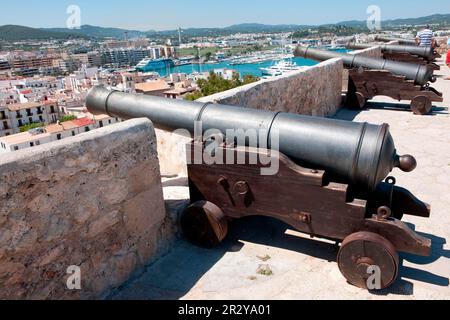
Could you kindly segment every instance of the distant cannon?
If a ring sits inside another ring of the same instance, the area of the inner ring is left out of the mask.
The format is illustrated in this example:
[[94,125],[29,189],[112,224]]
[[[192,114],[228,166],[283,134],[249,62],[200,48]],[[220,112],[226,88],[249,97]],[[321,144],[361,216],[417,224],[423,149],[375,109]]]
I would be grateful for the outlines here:
[[310,46],[308,47],[298,46],[294,52],[295,56],[319,61],[323,61],[334,58],[342,58],[346,67],[349,68],[360,68],[376,70],[385,70],[397,75],[403,76],[408,80],[412,80],[419,85],[425,85],[429,82],[434,82],[437,80],[433,74],[433,71],[424,66],[390,61],[388,60],[372,58],[358,55],[345,54],[337,52],[325,50],[316,49]]
[[436,78],[433,73],[432,69],[424,65],[407,63],[367,57],[359,55],[346,54],[307,47],[298,46],[294,53],[296,57],[301,57],[318,61],[323,61],[334,58],[339,58],[343,59],[344,66],[349,69],[349,87],[347,97],[347,102],[350,106],[358,108],[363,108],[368,100],[380,95],[388,96],[394,99],[401,100],[410,100],[413,113],[422,115],[431,113],[432,107],[432,101],[443,102],[442,94],[429,86],[429,82],[435,82]]
[[[431,241],[419,235],[401,221],[404,214],[425,217],[430,217],[430,207],[419,200],[408,191],[395,185],[395,178],[389,177],[383,181],[394,167],[410,172],[417,166],[413,156],[398,156],[387,125],[375,125],[273,112],[234,106],[184,101],[110,91],[98,86],[89,93],[86,103],[88,110],[94,114],[106,114],[124,119],[146,117],[153,121],[156,127],[166,130],[184,129],[193,134],[196,130],[196,124],[201,123],[202,128],[187,146],[187,159],[197,159],[201,155],[200,161],[188,161],[188,169],[191,204],[183,213],[180,219],[181,228],[185,237],[194,243],[208,247],[216,246],[225,239],[228,231],[228,220],[258,215],[276,218],[309,235],[342,242],[338,257],[339,269],[350,283],[367,289],[367,269],[371,266],[380,266],[382,274],[380,289],[388,287],[396,280],[399,270],[399,260],[397,251],[426,256],[430,254]],[[230,131],[256,131],[259,139],[238,139]],[[262,175],[260,171],[274,162],[279,164],[278,170],[271,175]],[[279,137],[279,150],[275,150],[271,144],[263,145],[259,141],[271,141],[274,135]],[[215,135],[207,135],[210,130],[219,131],[226,139],[218,140]],[[371,251],[361,252],[361,247],[370,247]],[[246,163],[235,163],[236,159],[244,159]],[[257,159],[253,164],[247,159]]]
[[422,65],[425,65],[433,70],[440,70],[440,67],[434,63],[435,59],[440,57],[436,50],[430,47],[411,46],[405,45],[372,44],[363,44],[350,42],[345,45],[348,49],[360,50],[378,46],[381,48],[383,54],[383,58],[387,60],[403,62]]
[[418,46],[418,44],[415,39],[411,39],[399,38],[384,36],[376,36],[375,39],[375,41],[386,42],[391,42],[396,41],[401,45]]

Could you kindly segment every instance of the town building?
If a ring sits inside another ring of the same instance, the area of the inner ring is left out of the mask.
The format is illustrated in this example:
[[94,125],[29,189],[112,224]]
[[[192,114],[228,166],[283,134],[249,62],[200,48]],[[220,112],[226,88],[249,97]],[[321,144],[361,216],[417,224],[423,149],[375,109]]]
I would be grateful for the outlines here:
[[56,123],[43,127],[33,129],[22,133],[1,137],[0,138],[0,154],[7,153],[30,148],[55,141],[78,135],[99,128],[110,125],[119,121],[119,119],[105,115],[101,115],[94,118],[86,117],[61,123]]
[[165,81],[161,79],[157,80],[151,81],[137,84],[135,85],[135,89],[136,93],[140,93],[146,95],[165,97],[165,92],[173,88]]
[[12,73],[11,66],[8,61],[2,60],[0,60],[0,77],[3,77],[8,78],[12,76]]
[[0,117],[1,121],[0,132],[0,136],[5,136],[20,132],[20,128],[26,125],[37,123],[45,123],[43,124],[55,123],[58,121],[60,114],[57,103],[50,101],[46,101],[42,102],[34,102],[11,104],[0,108]]
[[102,52],[102,65],[114,65],[119,67],[126,66],[133,66],[137,64],[142,60],[150,56],[151,52],[149,49],[140,49],[120,48],[122,49],[107,50]]
[[13,75],[27,77],[37,75],[41,73],[41,70],[48,70],[45,68],[51,68],[56,66],[54,64],[58,57],[49,55],[47,56],[20,56],[13,59],[9,61],[10,67],[11,65]]

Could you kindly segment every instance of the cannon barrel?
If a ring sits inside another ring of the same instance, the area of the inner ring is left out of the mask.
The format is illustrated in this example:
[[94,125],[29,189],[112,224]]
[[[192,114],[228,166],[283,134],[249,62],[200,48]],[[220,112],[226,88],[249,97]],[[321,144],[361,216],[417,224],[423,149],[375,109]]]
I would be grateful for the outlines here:
[[383,36],[376,36],[375,39],[375,41],[388,42],[396,41],[401,45],[417,46],[417,43],[415,39],[410,39],[398,38]]
[[[325,170],[330,181],[346,183],[370,192],[376,189],[377,185],[384,180],[395,166],[408,173],[416,168],[416,160],[411,156],[398,156],[387,123],[381,126],[364,123],[359,123],[260,110],[242,107],[194,102],[131,94],[108,90],[103,87],[96,87],[91,90],[87,98],[87,109],[94,114],[106,114],[124,119],[144,117],[149,118],[157,128],[173,131],[180,129],[188,130],[191,134],[195,134],[195,123],[201,121],[203,134],[208,130],[219,130],[225,137],[230,130],[255,130],[259,136],[257,140],[270,142],[275,134],[279,137],[279,151],[289,157],[298,164],[313,169]],[[244,143],[251,147],[260,147],[259,142],[248,140]],[[267,144],[261,147],[267,148]]]
[[399,45],[377,44],[360,44],[351,42],[346,44],[346,48],[351,49],[357,50],[370,48],[372,47],[379,46],[383,52],[388,51],[394,52],[407,53],[425,58],[429,61],[433,61],[436,57],[436,54],[434,49],[430,47],[411,46]]
[[319,61],[323,61],[334,58],[342,58],[345,66],[348,68],[364,68],[378,70],[386,70],[391,72],[396,75],[404,76],[407,80],[412,80],[417,84],[424,86],[430,81],[435,83],[436,79],[433,74],[433,70],[424,65],[419,65],[402,62],[366,57],[358,55],[343,54],[338,52],[315,49],[311,47],[298,46],[295,50],[294,54],[295,56]]

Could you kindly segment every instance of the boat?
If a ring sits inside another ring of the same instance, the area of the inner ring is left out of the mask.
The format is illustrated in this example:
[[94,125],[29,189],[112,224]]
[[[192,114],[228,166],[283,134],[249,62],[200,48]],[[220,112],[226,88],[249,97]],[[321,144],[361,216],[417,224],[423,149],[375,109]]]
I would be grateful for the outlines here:
[[139,62],[136,66],[136,70],[141,72],[145,72],[161,70],[165,69],[172,68],[174,67],[174,63],[172,59],[164,58],[156,59],[146,58]]
[[304,67],[296,65],[296,64],[291,61],[280,60],[277,64],[267,68],[263,68],[259,69],[262,71],[263,76],[269,76],[271,77],[283,75],[287,73],[288,73],[304,69]]

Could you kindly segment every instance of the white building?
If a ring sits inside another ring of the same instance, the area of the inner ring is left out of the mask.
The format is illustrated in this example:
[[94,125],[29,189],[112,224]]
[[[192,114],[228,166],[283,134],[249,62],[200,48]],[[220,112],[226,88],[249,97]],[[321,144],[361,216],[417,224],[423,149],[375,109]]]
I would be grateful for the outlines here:
[[45,127],[33,129],[27,132],[12,135],[3,137],[0,137],[0,154],[7,153],[30,148],[51,142],[60,140],[77,135],[118,122],[119,120],[115,118],[112,118],[106,115],[96,116],[94,119],[87,117],[65,122],[53,124]]
[[45,101],[43,102],[34,102],[14,104],[8,105],[0,108],[1,121],[0,132],[0,136],[5,136],[20,132],[20,127],[34,123],[43,123],[48,124],[57,122],[59,118],[59,110],[56,102],[49,101]]
[[231,69],[221,68],[223,69],[214,69],[214,73],[218,76],[223,78],[226,80],[231,80],[233,79],[233,75],[238,71]]

